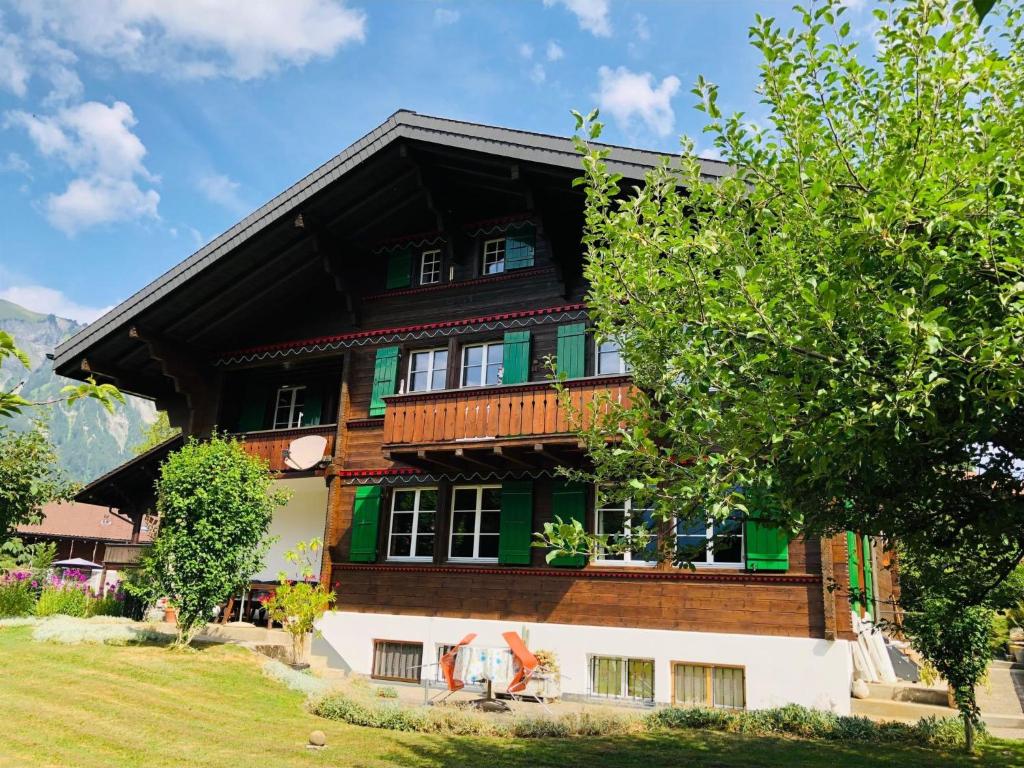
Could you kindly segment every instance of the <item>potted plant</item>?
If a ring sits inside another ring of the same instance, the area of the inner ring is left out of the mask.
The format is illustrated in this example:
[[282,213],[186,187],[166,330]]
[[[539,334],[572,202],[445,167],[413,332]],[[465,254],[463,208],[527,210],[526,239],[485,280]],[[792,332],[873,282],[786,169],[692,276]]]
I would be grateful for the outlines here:
[[1014,626],[1009,629],[1008,635],[1009,637],[1009,652],[1015,662],[1020,663],[1024,663],[1024,629],[1018,626]]
[[283,571],[278,574],[280,584],[272,593],[261,600],[271,620],[279,622],[292,638],[292,667],[298,669],[308,668],[311,642],[316,623],[330,607],[335,599],[335,594],[325,586],[314,581],[315,572],[313,561],[322,547],[319,539],[313,539],[309,542],[300,542],[285,554],[285,558],[296,566],[300,578],[292,579]]
[[525,694],[548,700],[559,698],[561,692],[560,683],[560,669],[556,654],[549,650],[540,649],[533,652],[540,665],[532,677],[528,680]]

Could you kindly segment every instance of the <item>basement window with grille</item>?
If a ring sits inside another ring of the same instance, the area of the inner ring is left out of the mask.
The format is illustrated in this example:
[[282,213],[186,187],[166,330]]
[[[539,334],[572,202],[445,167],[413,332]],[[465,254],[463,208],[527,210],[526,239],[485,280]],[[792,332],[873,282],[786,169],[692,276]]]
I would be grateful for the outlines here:
[[420,679],[423,651],[423,643],[385,640],[374,640],[374,647],[372,671],[371,678],[392,681],[418,683]]
[[590,695],[594,697],[635,701],[646,704],[654,704],[654,661],[650,659],[628,658],[608,656],[591,656],[590,661]]

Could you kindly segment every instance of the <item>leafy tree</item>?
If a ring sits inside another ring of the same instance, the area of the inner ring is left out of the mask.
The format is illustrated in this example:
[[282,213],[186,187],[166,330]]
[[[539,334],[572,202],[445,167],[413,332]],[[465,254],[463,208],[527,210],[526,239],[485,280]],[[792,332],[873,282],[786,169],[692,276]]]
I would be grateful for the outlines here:
[[997,588],[991,591],[980,603],[965,605],[962,595],[972,577],[970,572],[949,567],[949,557],[903,551],[900,558],[901,606],[904,614],[901,627],[915,648],[948,683],[964,720],[968,750],[973,748],[973,725],[978,722],[980,714],[974,688],[984,676],[994,651],[992,640],[995,613],[1014,608],[1024,590],[1024,569],[1019,567]]
[[[987,33],[967,0],[910,0],[873,11],[880,25],[868,50],[859,45],[839,0],[828,0],[801,12],[800,28],[783,31],[773,19],[757,17],[749,36],[762,57],[759,89],[764,116],[723,115],[715,86],[699,78],[695,89],[714,145],[735,174],[709,183],[687,140],[679,162],[650,173],[644,185],[629,185],[607,169],[596,116],[577,115],[584,171],[587,298],[600,337],[617,339],[633,372],[636,393],[630,404],[602,402],[592,428],[583,432],[596,467],[589,478],[653,505],[657,524],[687,526],[756,507],[762,518],[798,533],[828,535],[850,530],[896,539],[918,559],[970,574],[971,579],[937,581],[944,597],[974,616],[1024,554],[1024,416],[1020,396],[1024,382],[1024,263],[1022,253],[1024,122],[1024,27],[1020,9],[1004,2],[995,6],[1003,24]],[[594,551],[594,538],[555,525],[541,537],[562,552]]]
[[148,426],[144,432],[142,441],[131,448],[135,455],[140,455],[180,434],[181,429],[171,426],[168,415],[165,411],[159,411],[154,422]]
[[[124,396],[115,386],[108,384],[99,384],[93,377],[89,377],[86,382],[68,385],[63,388],[59,398],[43,402],[34,402],[26,399],[19,394],[20,383],[8,391],[0,391],[0,417],[10,417],[21,413],[25,408],[52,404],[66,400],[70,405],[84,398],[94,399],[111,413],[117,403],[124,404]],[[0,366],[9,358],[25,368],[30,369],[30,361],[27,355],[17,346],[13,337],[5,331],[0,331]]]
[[251,578],[259,568],[266,545],[265,540],[274,509],[287,502],[288,494],[273,489],[273,477],[266,462],[247,453],[237,440],[216,434],[210,440],[201,442],[191,437],[181,449],[170,454],[162,466],[157,485],[157,503],[159,526],[148,567],[152,576],[178,611],[178,645],[187,645],[211,618],[215,606],[227,599],[242,577]]
[[328,586],[313,581],[317,576],[315,563],[322,548],[321,539],[315,538],[307,542],[300,541],[284,557],[294,566],[297,573],[291,574],[281,570],[278,575],[279,585],[271,596],[263,602],[268,611],[270,618],[281,623],[285,630],[291,634],[293,643],[292,662],[296,665],[304,663],[304,651],[307,638],[315,629],[315,625],[337,598],[335,594]]
[[42,520],[42,507],[52,501],[69,499],[75,490],[73,485],[67,482],[58,466],[56,453],[42,425],[37,423],[32,429],[20,433],[0,426],[0,547],[6,556],[21,559],[26,555],[20,541],[14,539],[15,530],[20,525],[37,523]]

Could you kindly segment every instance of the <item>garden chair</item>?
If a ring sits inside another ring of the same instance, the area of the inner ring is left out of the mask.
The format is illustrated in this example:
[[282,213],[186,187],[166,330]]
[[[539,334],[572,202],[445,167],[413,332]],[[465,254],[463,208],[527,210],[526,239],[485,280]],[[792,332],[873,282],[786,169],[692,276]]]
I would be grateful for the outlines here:
[[474,633],[470,633],[441,656],[439,663],[440,668],[448,689],[433,700],[437,703],[443,703],[449,696],[465,687],[465,682],[455,677],[455,671],[456,659],[460,648],[467,646],[478,636]]

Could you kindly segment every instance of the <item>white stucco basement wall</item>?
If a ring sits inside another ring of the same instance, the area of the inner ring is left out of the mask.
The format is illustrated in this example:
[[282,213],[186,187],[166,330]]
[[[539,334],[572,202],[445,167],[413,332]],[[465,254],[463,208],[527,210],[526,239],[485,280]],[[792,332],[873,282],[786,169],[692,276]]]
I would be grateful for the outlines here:
[[[283,570],[290,575],[295,575],[295,567],[284,559],[284,554],[300,541],[308,541],[313,538],[323,539],[327,512],[328,490],[322,477],[313,477],[275,481],[276,486],[290,491],[292,496],[287,505],[275,512],[270,526],[269,535],[277,538],[271,545],[262,570],[254,577],[254,581],[277,581],[279,572]],[[322,557],[322,549],[314,564],[318,575]]]
[[[500,633],[512,630],[528,636],[528,647],[555,651],[561,667],[563,693],[587,695],[590,655],[605,655],[655,659],[655,701],[670,704],[672,695],[671,662],[736,665],[745,667],[747,705],[751,710],[795,703],[848,715],[850,711],[850,682],[852,672],[848,642],[817,639],[643,629],[378,614],[334,611],[327,614],[320,624],[325,639],[355,673],[370,674],[374,639],[424,642],[424,664],[434,663],[437,644],[453,644],[472,631],[478,634],[473,646],[506,647]],[[435,668],[425,667],[423,674],[433,679]]]

